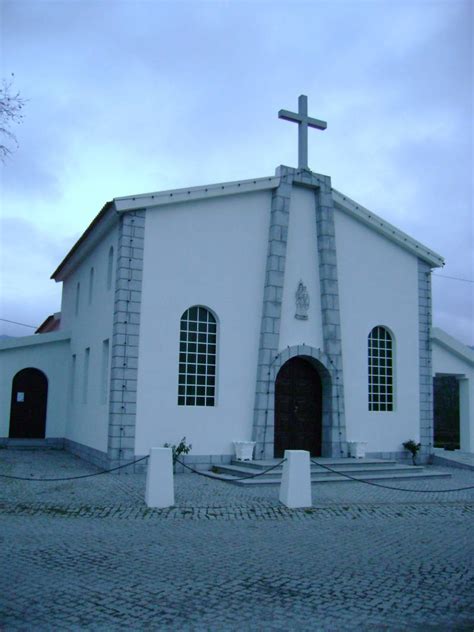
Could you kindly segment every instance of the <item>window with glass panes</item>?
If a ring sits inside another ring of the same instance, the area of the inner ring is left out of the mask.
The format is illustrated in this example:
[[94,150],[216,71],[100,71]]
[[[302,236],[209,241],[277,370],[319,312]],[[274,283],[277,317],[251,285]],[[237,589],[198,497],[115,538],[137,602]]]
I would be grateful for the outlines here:
[[368,399],[369,411],[393,411],[393,347],[391,334],[385,327],[377,326],[370,333],[368,339],[368,352],[369,388]]
[[180,329],[179,374],[178,395],[178,405],[187,406],[215,406],[216,370],[216,351],[217,329],[216,319],[209,310],[200,306],[188,308],[181,318]]

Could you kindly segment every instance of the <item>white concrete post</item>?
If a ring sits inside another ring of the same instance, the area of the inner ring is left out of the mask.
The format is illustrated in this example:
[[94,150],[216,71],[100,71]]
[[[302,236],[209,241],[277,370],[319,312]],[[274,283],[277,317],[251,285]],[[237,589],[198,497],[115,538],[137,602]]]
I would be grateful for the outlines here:
[[174,490],[173,469],[172,452],[171,448],[151,448],[148,463],[145,496],[145,501],[148,507],[159,508],[164,508],[174,505]]
[[298,450],[285,450],[284,456],[286,460],[283,464],[283,471],[279,498],[280,502],[290,508],[310,507],[312,504],[311,492],[310,463],[310,455],[308,451]]

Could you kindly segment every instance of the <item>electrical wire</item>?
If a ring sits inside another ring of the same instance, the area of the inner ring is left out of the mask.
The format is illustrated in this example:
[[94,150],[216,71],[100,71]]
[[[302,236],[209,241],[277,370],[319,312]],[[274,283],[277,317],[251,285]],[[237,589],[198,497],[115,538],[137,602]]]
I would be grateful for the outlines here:
[[39,326],[34,326],[19,322],[5,319],[4,318],[0,318],[0,321],[4,322],[18,325],[30,328],[37,329],[38,327]]

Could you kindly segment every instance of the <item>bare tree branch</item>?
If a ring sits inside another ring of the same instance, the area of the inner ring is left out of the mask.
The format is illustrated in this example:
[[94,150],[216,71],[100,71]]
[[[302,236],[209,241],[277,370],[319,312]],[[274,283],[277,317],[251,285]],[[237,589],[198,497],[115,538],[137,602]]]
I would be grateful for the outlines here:
[[20,124],[23,119],[22,109],[27,101],[21,97],[19,92],[13,90],[13,72],[10,80],[3,79],[0,88],[0,160],[4,161],[12,153],[12,149],[7,143],[13,144],[19,147],[17,139],[10,127],[14,124]]

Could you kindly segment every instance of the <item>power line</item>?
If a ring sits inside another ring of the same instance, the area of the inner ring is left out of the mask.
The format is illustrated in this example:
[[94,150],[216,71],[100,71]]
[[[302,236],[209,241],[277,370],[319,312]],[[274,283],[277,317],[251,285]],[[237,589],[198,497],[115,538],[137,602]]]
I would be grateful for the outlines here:
[[435,277],[439,277],[454,280],[471,283],[474,283],[474,280],[466,279],[455,277],[444,275],[438,274],[434,274],[431,276]]
[[2,318],[0,318],[0,321],[23,326],[35,329],[39,328],[37,327],[39,326],[34,326],[23,323],[17,322],[18,321],[13,321]]

